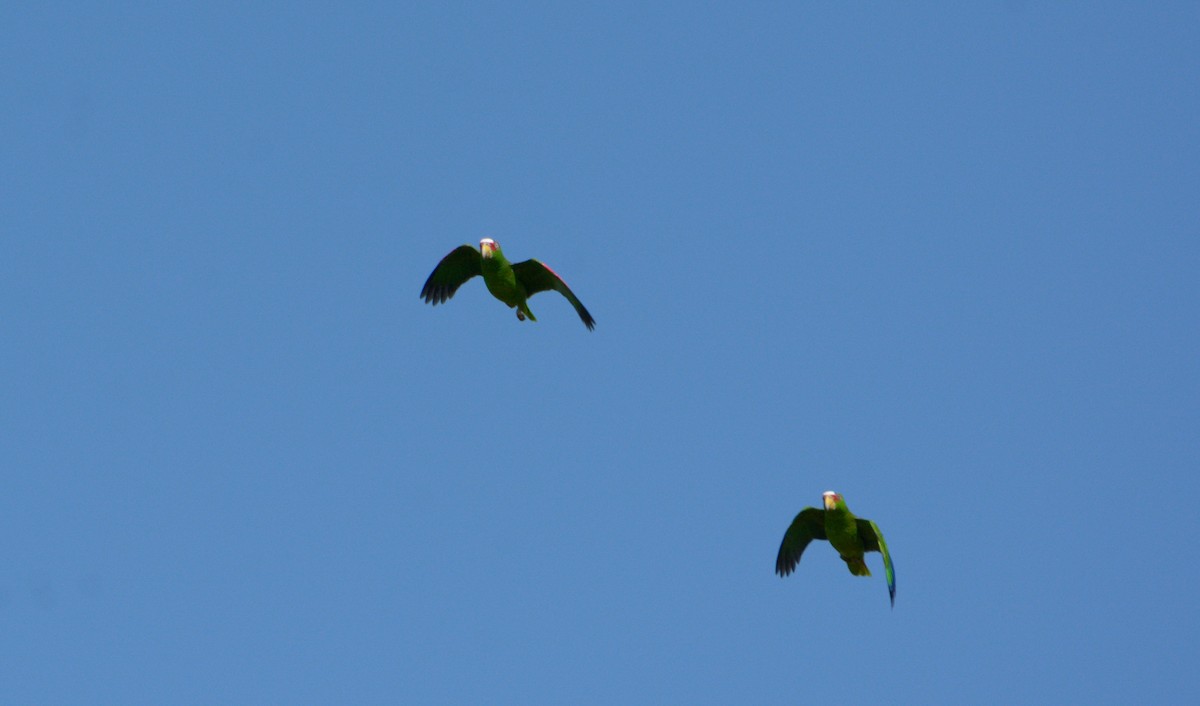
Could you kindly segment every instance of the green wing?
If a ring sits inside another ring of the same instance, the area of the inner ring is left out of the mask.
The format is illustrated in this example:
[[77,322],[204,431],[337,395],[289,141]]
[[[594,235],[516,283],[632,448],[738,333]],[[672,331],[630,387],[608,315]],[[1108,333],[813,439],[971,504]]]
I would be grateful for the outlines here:
[[866,519],[858,518],[857,523],[858,534],[863,544],[865,551],[876,551],[881,553],[883,558],[891,603],[894,608],[895,582],[893,565],[888,548],[882,533],[874,522]]
[[802,510],[795,518],[786,532],[781,544],[777,558],[775,572],[781,576],[786,576],[793,572],[798,564],[804,550],[813,539],[827,540],[824,521],[824,510],[810,507]]
[[531,296],[538,292],[554,290],[562,294],[573,306],[583,322],[589,330],[594,329],[595,321],[587,310],[562,279],[548,267],[536,259],[531,259],[511,265],[517,279],[525,289],[527,296]]
[[444,257],[430,275],[423,287],[421,295],[425,302],[435,305],[443,303],[453,296],[456,290],[470,278],[482,274],[482,257],[478,249],[469,245],[461,245]]

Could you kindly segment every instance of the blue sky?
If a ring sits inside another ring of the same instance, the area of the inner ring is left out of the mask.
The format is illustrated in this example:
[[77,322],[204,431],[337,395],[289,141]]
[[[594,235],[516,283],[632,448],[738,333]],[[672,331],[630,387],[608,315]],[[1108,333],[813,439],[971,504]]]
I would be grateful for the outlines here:
[[[437,4],[13,4],[0,10],[0,341],[0,702],[17,703],[811,703],[1187,703],[1200,697],[1186,666],[1197,657],[1195,510],[1198,498],[1200,195],[1200,11],[1191,3],[760,4],[756,3]],[[558,270],[598,320],[590,334],[562,298],[544,293],[530,301],[539,323],[521,323],[475,279],[444,307],[425,306],[417,292],[442,255],[490,235],[514,261],[536,256]],[[794,514],[832,487],[884,530],[897,562],[897,602],[890,610],[877,554],[872,579],[852,578],[828,545],[814,543],[791,578],[772,574],[778,542]]]

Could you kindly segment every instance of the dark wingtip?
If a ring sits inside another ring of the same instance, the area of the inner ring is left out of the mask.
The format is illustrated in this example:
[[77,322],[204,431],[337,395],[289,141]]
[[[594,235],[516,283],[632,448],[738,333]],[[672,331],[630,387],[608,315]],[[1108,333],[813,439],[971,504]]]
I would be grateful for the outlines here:
[[436,306],[448,300],[454,293],[452,289],[444,285],[433,284],[428,282],[423,288],[420,295],[426,303]]

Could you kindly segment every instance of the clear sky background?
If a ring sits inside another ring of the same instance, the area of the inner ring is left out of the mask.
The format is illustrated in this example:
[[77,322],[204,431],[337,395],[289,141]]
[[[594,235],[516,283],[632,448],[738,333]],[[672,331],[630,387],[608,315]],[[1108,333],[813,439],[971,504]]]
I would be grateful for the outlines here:
[[[1194,3],[535,3],[321,4],[6,3],[0,11],[0,695],[2,703],[831,703],[1196,703],[1198,645],[1196,514],[1200,465],[1200,11]],[[535,256],[556,268],[597,318],[594,333],[553,293],[530,300],[539,323],[521,323],[475,279],[436,309],[417,294],[441,256],[487,235],[515,261]],[[787,580],[772,574],[778,542],[794,515],[829,488],[883,529],[895,556],[898,594],[891,610],[877,554],[872,579],[853,578],[826,543],[813,544]]]

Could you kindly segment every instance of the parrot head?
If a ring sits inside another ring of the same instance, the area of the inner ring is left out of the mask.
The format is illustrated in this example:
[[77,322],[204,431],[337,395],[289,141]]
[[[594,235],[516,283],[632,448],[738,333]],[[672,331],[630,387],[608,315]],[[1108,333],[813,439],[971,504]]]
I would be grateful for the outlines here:
[[833,490],[823,492],[824,509],[828,510],[832,510],[836,508],[839,503],[843,502],[841,496]]
[[491,258],[495,251],[499,250],[498,244],[492,238],[483,238],[480,242],[480,249],[481,253],[484,258]]

